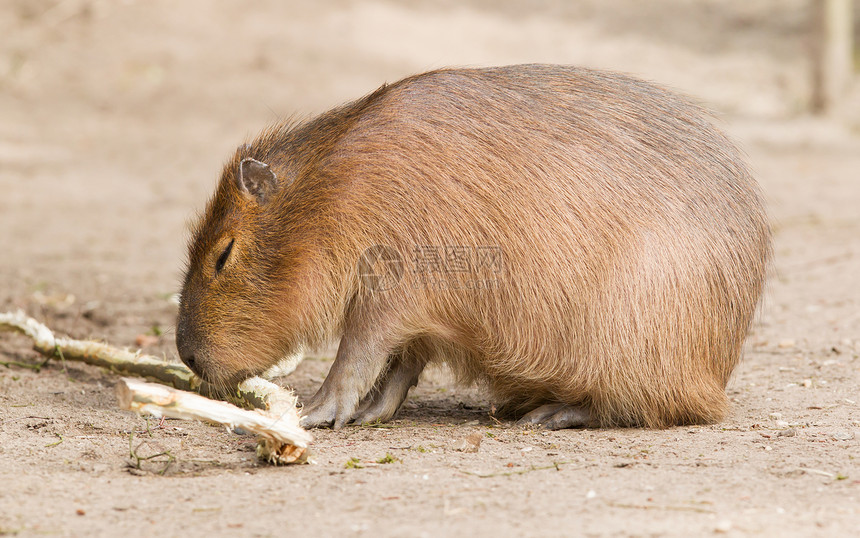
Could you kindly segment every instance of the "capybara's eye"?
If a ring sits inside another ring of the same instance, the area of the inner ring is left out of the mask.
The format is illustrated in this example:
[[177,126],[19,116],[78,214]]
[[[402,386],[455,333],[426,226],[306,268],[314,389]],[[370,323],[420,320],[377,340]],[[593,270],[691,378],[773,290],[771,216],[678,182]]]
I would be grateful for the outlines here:
[[216,262],[215,269],[216,273],[220,273],[224,266],[232,250],[234,243],[234,238],[230,242],[219,257]]

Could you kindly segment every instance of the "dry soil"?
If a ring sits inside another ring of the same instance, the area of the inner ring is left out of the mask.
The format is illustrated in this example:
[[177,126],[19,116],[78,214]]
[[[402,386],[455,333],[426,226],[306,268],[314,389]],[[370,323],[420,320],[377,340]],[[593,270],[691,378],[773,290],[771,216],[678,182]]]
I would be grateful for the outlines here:
[[[255,462],[252,439],[199,423],[169,420],[163,427],[116,408],[113,375],[90,366],[52,362],[39,371],[18,365],[0,366],[0,535],[145,536],[245,535],[250,536],[696,536],[843,536],[860,535],[860,223],[860,118],[857,92],[827,117],[808,116],[807,3],[799,0],[514,2],[485,0],[408,2],[223,2],[185,1],[1,0],[0,22],[0,311],[22,309],[63,333],[135,348],[139,335],[153,334],[144,351],[175,360],[172,303],[183,268],[188,221],[204,204],[230,151],[264,125],[288,116],[316,113],[411,73],[446,65],[490,65],[533,61],[569,63],[627,71],[675,87],[714,109],[726,130],[744,146],[767,197],[774,224],[776,257],[764,304],[746,347],[744,360],[728,388],[734,408],[722,424],[653,431],[639,429],[538,431],[492,420],[489,403],[475,387],[455,387],[442,370],[427,374],[393,422],[384,426],[315,431],[315,465],[275,468]],[[332,357],[322,352],[282,380],[307,398],[324,377]],[[21,336],[0,335],[0,360],[35,366],[42,361]],[[129,449],[140,457],[169,453],[137,464]],[[479,440],[477,453],[457,450]]]

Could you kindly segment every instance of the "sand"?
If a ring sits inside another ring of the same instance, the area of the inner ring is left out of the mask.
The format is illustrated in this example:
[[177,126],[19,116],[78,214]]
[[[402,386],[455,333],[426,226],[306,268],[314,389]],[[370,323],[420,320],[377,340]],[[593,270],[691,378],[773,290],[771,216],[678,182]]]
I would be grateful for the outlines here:
[[[731,415],[721,424],[663,430],[621,429],[546,432],[493,421],[489,403],[477,387],[456,387],[443,370],[426,374],[394,421],[382,427],[315,431],[314,465],[278,468],[256,463],[253,439],[200,423],[168,419],[164,428],[117,408],[114,375],[82,364],[51,362],[42,369],[0,365],[0,535],[145,536],[544,536],[848,536],[860,533],[860,124],[858,93],[825,118],[807,116],[808,74],[804,1],[677,0],[556,3],[503,1],[353,2],[54,1],[5,0],[0,16],[0,312],[20,308],[72,337],[100,339],[176,360],[173,327],[177,309],[168,299],[179,289],[190,219],[202,208],[230,151],[262,127],[281,118],[317,113],[408,74],[446,65],[490,65],[533,61],[570,63],[625,71],[677,88],[716,111],[720,124],[746,149],[767,198],[775,232],[775,262],[763,305],[728,393],[732,401]],[[315,392],[331,363],[330,352],[306,359],[294,374],[278,380],[306,398]],[[0,335],[0,361],[39,365],[41,359],[21,336]]]

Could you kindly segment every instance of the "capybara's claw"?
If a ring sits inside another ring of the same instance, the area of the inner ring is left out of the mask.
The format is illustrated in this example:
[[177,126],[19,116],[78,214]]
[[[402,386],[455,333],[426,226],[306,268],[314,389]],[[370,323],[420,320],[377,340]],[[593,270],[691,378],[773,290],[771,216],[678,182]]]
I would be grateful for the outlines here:
[[340,429],[349,422],[355,412],[355,405],[348,405],[350,399],[341,397],[336,393],[332,393],[322,388],[302,407],[300,425],[306,428],[329,427],[336,429]]
[[300,425],[305,428],[327,427],[332,425],[335,420],[337,408],[335,399],[322,394],[322,389],[321,389],[303,405],[300,413],[301,417],[300,421]]
[[335,418],[324,411],[326,410],[319,409],[315,409],[307,412],[305,407],[302,411],[302,416],[300,420],[300,425],[304,428],[314,428],[331,426]]

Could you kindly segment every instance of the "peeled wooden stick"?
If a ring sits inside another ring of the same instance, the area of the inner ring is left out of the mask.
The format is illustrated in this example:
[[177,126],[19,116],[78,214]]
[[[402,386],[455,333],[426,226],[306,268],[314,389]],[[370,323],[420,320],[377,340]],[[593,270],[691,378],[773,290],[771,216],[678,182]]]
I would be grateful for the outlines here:
[[168,362],[160,358],[118,348],[99,342],[78,340],[56,336],[46,326],[18,311],[17,313],[0,313],[0,329],[10,330],[22,333],[33,339],[34,349],[48,357],[79,361],[106,368],[118,373],[150,378],[182,390],[191,390],[207,396],[225,398],[243,407],[270,409],[295,406],[295,398],[291,393],[272,383],[257,377],[249,379],[239,384],[234,394],[218,394],[211,385],[203,381],[184,365]]
[[198,390],[203,382],[183,365],[168,362],[159,358],[129,351],[93,341],[86,341],[57,337],[46,326],[18,311],[14,313],[9,312],[0,314],[0,328],[20,332],[33,339],[34,349],[47,357],[81,361],[122,373],[150,377],[184,390]]
[[237,428],[260,435],[261,439],[257,449],[258,456],[273,463],[300,463],[306,461],[308,456],[307,448],[313,437],[299,425],[294,406],[285,410],[282,415],[256,410],[245,410],[225,402],[216,401],[191,393],[152,383],[147,383],[123,377],[117,385],[117,391],[120,407],[143,414],[149,414],[159,417],[165,416],[174,418],[202,420],[227,425],[231,430]]
[[[243,411],[233,406],[181,391],[190,390],[199,392],[206,396],[223,397],[243,407],[264,409],[269,413],[257,412],[268,421],[289,428],[290,434],[282,441],[274,435],[262,433],[257,455],[273,463],[304,462],[307,457],[307,446],[312,437],[299,426],[299,418],[296,408],[296,396],[292,392],[259,377],[250,378],[240,383],[231,394],[217,393],[213,387],[199,378],[184,365],[168,362],[159,358],[132,352],[97,342],[56,337],[49,328],[20,311],[16,313],[0,313],[0,330],[11,330],[25,334],[33,340],[34,348],[45,356],[81,361],[124,374],[151,378],[179,389],[168,393],[176,395],[176,402],[188,402],[186,396],[195,398],[194,413],[180,418],[191,417],[221,423],[232,424],[248,431],[258,431],[240,424],[222,420],[224,415],[206,413],[223,405],[238,411]],[[172,403],[164,407],[157,416],[177,416],[174,411],[182,413],[189,406],[184,403]],[[150,397],[144,391],[138,403],[145,408],[141,412],[151,412],[159,402],[171,400],[145,400]],[[125,385],[121,398],[129,397],[132,403],[137,402],[134,390],[129,389],[127,379]],[[142,386],[152,386],[168,391],[172,389],[158,385],[136,382]],[[199,399],[209,403],[200,404]]]

